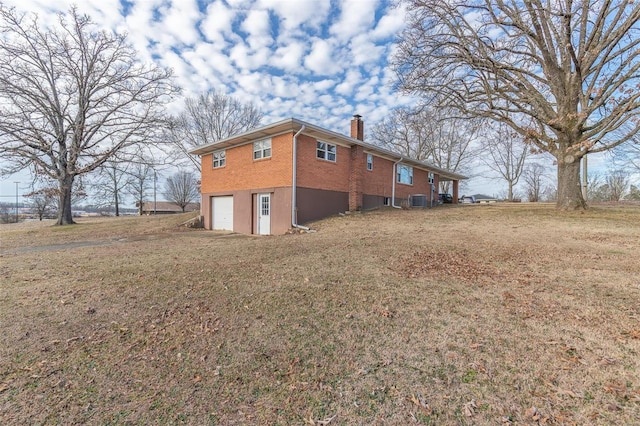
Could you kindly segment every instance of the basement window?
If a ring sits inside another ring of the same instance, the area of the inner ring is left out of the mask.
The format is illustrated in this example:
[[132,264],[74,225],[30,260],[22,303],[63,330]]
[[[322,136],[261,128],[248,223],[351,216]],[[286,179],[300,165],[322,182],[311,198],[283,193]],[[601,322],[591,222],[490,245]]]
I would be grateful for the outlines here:
[[316,155],[318,159],[322,159],[333,162],[336,162],[336,157],[337,149],[336,145],[331,144],[320,141],[317,141],[317,148]]
[[413,167],[405,165],[397,165],[397,182],[402,184],[413,185]]
[[226,154],[225,150],[221,150],[223,151],[218,151],[213,153],[213,168],[217,168],[224,167],[226,163]]
[[253,147],[253,159],[255,160],[265,158],[271,158],[271,139],[261,140],[263,141],[254,142]]
[[385,206],[389,206],[391,205],[390,201],[390,197],[384,197],[383,200],[383,205]]

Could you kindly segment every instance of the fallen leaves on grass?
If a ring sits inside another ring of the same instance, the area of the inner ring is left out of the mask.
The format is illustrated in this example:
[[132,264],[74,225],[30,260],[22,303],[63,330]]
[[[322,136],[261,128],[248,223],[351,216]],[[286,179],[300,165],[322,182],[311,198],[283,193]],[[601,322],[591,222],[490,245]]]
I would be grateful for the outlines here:
[[625,385],[619,382],[610,382],[604,386],[604,391],[607,393],[613,394],[617,397],[621,397],[622,396],[626,393],[626,389]]
[[313,419],[313,416],[311,415],[307,418],[304,419],[305,423],[314,426],[321,426],[330,424],[337,416],[337,413],[331,417],[326,418],[322,420],[317,420]]
[[380,309],[379,312],[380,315],[384,317],[392,319],[394,316],[394,315],[391,311],[384,309]]
[[525,417],[530,418],[530,419],[535,421],[539,424],[546,424],[550,419],[549,417],[544,415],[534,406],[532,406],[525,411]]
[[611,357],[603,356],[600,361],[599,363],[602,367],[603,366],[613,365],[617,363],[617,361],[616,359]]
[[623,335],[625,335],[631,338],[632,339],[636,339],[636,340],[640,339],[640,329],[634,329],[623,333]]
[[441,274],[443,276],[454,276],[465,281],[476,281],[483,278],[485,279],[494,278],[499,272],[493,265],[480,261],[463,251],[450,252],[444,251],[436,251],[431,249],[427,249],[422,251],[416,252],[407,259],[401,260],[398,270],[399,273],[408,278],[417,278],[425,276]]
[[477,408],[476,400],[472,400],[464,404],[464,410],[465,416],[470,417],[474,415]]
[[431,415],[433,413],[433,409],[425,400],[420,394],[415,394],[417,395],[412,395],[409,399],[409,401],[419,408],[422,413],[427,416]]

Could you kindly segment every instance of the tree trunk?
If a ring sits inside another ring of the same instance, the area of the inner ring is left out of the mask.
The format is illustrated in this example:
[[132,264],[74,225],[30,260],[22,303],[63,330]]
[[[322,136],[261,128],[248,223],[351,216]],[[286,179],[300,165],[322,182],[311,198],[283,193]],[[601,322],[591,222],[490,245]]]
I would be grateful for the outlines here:
[[556,207],[565,210],[569,210],[586,209],[587,206],[582,194],[580,178],[580,158],[570,157],[558,161],[557,170],[558,190]]
[[119,201],[118,190],[116,186],[114,197],[115,203],[115,216],[118,217],[119,217]]
[[74,224],[72,212],[71,199],[74,176],[65,176],[59,180],[59,191],[58,214],[56,225],[61,225]]
[[508,181],[508,201],[513,201],[513,183],[512,181]]

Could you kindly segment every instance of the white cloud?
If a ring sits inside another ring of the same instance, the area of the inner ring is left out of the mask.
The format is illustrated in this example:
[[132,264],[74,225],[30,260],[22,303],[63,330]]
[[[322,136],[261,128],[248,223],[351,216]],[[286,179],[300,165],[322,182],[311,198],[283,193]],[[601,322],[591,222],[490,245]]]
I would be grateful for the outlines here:
[[201,18],[198,6],[195,0],[174,0],[168,5],[164,5],[158,8],[162,16],[159,22],[155,25],[159,31],[170,35],[179,42],[190,46],[200,39],[197,29],[197,24]]
[[339,20],[331,26],[330,31],[342,41],[346,41],[355,35],[367,32],[372,29],[375,22],[375,12],[378,5],[378,0],[372,0],[365,1],[357,0],[343,0],[341,7],[341,12]]
[[352,56],[354,65],[361,65],[378,62],[385,51],[385,46],[379,46],[372,42],[366,34],[355,36],[349,44],[350,52]]
[[250,10],[241,25],[241,29],[248,34],[248,44],[254,49],[261,49],[271,45],[273,42],[273,38],[271,34],[271,29],[268,10]]
[[302,67],[302,58],[307,47],[301,42],[294,41],[289,44],[277,48],[270,60],[271,65],[282,70],[294,72],[300,70]]
[[226,44],[225,40],[227,36],[231,35],[232,31],[232,24],[236,18],[236,12],[228,7],[220,0],[217,0],[207,5],[205,17],[200,24],[200,29],[208,40],[213,42]]
[[290,31],[298,28],[304,24],[312,28],[318,28],[321,23],[326,20],[329,14],[331,6],[330,0],[258,0],[256,6],[273,10],[280,20],[285,31]]
[[356,87],[362,80],[362,76],[360,72],[356,69],[352,69],[347,71],[346,76],[343,81],[336,86],[335,90],[337,93],[348,97],[355,93]]
[[316,91],[321,92],[325,92],[327,91],[334,86],[335,86],[336,82],[332,80],[328,79],[324,79],[324,80],[317,81],[313,83],[313,86]]
[[330,75],[338,73],[341,67],[337,64],[332,55],[334,51],[330,43],[325,40],[319,39],[315,39],[311,47],[311,50],[304,60],[305,67],[317,75]]
[[386,13],[380,19],[371,35],[371,38],[376,41],[397,36],[401,30],[405,28],[406,24],[405,22],[406,10],[404,3],[403,4],[387,8]]

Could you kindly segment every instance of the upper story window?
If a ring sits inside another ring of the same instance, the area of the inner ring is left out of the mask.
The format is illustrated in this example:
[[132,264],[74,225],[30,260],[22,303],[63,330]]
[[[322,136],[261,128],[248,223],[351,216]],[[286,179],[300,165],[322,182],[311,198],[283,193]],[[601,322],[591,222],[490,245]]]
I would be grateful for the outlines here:
[[434,173],[430,172],[428,174],[428,182],[429,184],[433,184],[435,181]]
[[413,167],[405,165],[397,165],[397,182],[402,184],[413,185]]
[[336,155],[337,149],[336,145],[331,144],[319,141],[317,141],[317,149],[316,154],[317,158],[322,159],[329,161],[336,162]]
[[225,149],[221,151],[213,152],[213,168],[217,168],[224,167],[226,163],[226,154]]
[[267,139],[253,143],[253,158],[254,160],[263,158],[267,158],[271,157],[271,139]]
[[372,169],[373,171],[373,155],[371,154],[367,154],[367,170],[371,171]]

